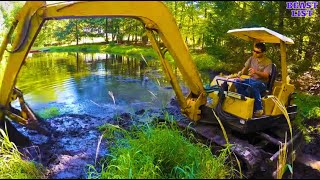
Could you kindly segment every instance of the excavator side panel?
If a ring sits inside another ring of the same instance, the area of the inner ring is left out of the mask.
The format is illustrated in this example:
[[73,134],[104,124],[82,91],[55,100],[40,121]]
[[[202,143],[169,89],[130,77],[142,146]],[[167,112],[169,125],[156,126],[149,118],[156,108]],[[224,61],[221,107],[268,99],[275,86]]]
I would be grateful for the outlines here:
[[[234,97],[233,98],[229,91],[229,95],[227,92],[225,93],[226,97],[222,105],[222,108],[224,111],[229,113],[244,120],[248,120],[252,118],[253,112],[254,99],[246,97],[246,100],[244,100]],[[211,97],[212,101],[208,106],[212,108],[215,108],[218,103],[219,99],[218,92],[216,91],[213,92],[208,94],[208,95],[210,99]]]

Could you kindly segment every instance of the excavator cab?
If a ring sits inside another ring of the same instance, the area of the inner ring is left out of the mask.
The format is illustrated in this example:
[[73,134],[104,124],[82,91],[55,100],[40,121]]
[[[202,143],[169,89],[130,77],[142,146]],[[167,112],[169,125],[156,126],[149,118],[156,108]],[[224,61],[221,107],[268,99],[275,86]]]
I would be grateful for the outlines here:
[[[259,131],[274,127],[282,123],[287,123],[285,115],[288,114],[289,118],[293,119],[297,113],[297,109],[296,105],[292,104],[291,98],[294,93],[294,86],[290,83],[290,79],[287,74],[286,55],[286,45],[294,43],[292,39],[264,27],[258,27],[256,28],[246,28],[229,30],[227,33],[245,40],[248,41],[258,42],[269,43],[275,43],[280,44],[281,62],[281,72],[282,78],[279,82],[275,79],[279,70],[273,62],[272,66],[272,70],[267,83],[267,90],[261,94],[264,114],[260,117],[254,117],[253,110],[254,99],[251,95],[247,96],[237,93],[235,86],[236,82],[231,77],[231,79],[224,76],[216,76],[212,81],[209,88],[205,88],[211,103],[207,104],[212,108],[214,108],[219,118],[233,129],[245,134]],[[239,78],[243,79],[250,78],[248,75],[243,75]],[[249,90],[252,88],[248,85],[247,85]]]

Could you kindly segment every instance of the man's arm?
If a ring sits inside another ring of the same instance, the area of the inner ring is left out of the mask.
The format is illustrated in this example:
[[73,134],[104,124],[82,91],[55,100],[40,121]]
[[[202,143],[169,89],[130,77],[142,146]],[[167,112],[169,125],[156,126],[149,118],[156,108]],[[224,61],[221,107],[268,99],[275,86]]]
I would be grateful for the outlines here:
[[249,70],[249,74],[250,76],[254,74],[255,74],[264,79],[268,79],[269,77],[269,73],[268,72],[264,72],[256,71],[255,69],[251,68]]
[[250,57],[245,63],[245,64],[241,71],[240,71],[236,74],[239,76],[243,75],[247,75],[248,71],[248,69],[249,69],[251,65],[252,57]]
[[249,67],[245,66],[246,67],[242,67],[244,68],[240,71],[238,73],[239,76],[244,75],[246,75],[246,72],[248,72]]

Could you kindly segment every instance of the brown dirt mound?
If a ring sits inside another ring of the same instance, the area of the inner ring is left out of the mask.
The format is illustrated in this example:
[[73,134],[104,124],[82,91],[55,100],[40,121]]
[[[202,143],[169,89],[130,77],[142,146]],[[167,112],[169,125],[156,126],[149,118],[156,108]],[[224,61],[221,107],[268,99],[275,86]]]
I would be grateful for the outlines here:
[[320,95],[320,73],[318,72],[313,71],[309,72],[309,71],[297,77],[297,79],[293,80],[293,82],[296,86],[296,88],[302,91],[307,92],[313,95]]

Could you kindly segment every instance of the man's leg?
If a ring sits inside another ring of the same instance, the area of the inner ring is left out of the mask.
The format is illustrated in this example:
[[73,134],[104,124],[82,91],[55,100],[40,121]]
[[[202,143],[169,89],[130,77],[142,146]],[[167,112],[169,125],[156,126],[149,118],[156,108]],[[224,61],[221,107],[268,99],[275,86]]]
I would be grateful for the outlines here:
[[238,83],[234,83],[237,91],[237,93],[247,96],[248,96],[248,94],[246,90],[248,86],[241,84],[243,83],[247,83],[245,79],[244,81],[238,80],[236,80],[234,81]]
[[261,94],[260,93],[266,90],[266,88],[265,84],[260,81],[256,80],[253,80],[251,78],[249,83],[252,87],[252,91],[254,99],[255,99],[254,104],[254,111],[262,110],[263,109],[262,104]]

